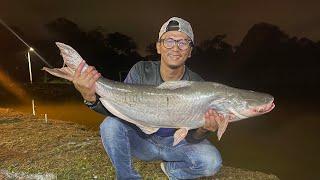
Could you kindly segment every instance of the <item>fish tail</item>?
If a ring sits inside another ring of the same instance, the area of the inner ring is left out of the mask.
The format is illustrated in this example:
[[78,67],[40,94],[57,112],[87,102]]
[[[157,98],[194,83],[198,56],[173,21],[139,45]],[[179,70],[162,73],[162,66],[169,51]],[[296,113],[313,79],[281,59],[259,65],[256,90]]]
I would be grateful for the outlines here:
[[73,79],[74,72],[68,67],[56,68],[51,69],[46,67],[44,67],[41,69],[51,74],[52,75],[65,79],[69,80],[70,81],[74,80]]

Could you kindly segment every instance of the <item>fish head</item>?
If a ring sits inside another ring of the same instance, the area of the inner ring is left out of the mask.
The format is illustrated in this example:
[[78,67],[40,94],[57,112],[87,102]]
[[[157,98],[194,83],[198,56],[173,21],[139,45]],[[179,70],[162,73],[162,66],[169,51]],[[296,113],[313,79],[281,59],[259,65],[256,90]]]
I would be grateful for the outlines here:
[[[76,70],[79,65],[83,60],[83,59],[78,53],[78,52],[71,47],[63,43],[57,42],[56,43],[56,44],[60,51],[60,54],[63,58],[65,64],[74,71],[75,70]],[[86,66],[82,69],[85,70],[87,66],[88,65],[84,65]]]
[[238,119],[242,119],[255,116],[261,115],[270,112],[275,106],[274,101],[274,97],[268,94],[247,90],[238,90],[233,96],[230,108],[230,112],[234,114]]

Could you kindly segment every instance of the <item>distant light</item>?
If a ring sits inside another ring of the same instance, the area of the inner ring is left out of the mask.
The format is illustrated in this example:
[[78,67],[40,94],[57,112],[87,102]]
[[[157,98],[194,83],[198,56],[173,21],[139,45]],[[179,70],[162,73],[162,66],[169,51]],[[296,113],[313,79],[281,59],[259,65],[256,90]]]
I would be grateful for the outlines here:
[[34,50],[31,46],[29,50],[30,51],[34,51]]

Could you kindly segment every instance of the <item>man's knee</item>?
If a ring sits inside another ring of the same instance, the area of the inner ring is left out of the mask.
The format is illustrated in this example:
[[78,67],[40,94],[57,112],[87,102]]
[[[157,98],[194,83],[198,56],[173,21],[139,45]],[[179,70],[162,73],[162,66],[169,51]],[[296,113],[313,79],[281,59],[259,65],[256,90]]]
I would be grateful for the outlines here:
[[222,159],[220,154],[218,150],[213,146],[206,146],[206,150],[202,153],[198,154],[197,158],[195,162],[196,162],[197,169],[201,171],[198,172],[202,172],[202,175],[205,176],[212,176],[217,173],[220,169],[222,165]]
[[210,157],[206,157],[206,158],[203,162],[206,167],[204,172],[204,176],[212,176],[217,173],[220,169],[222,165],[222,161],[220,156],[216,157],[218,156],[212,156]]
[[101,136],[112,136],[118,134],[119,132],[123,132],[124,127],[123,129],[124,124],[121,121],[121,120],[116,117],[110,116],[109,116],[104,119],[105,120],[101,123],[100,128],[100,132]]

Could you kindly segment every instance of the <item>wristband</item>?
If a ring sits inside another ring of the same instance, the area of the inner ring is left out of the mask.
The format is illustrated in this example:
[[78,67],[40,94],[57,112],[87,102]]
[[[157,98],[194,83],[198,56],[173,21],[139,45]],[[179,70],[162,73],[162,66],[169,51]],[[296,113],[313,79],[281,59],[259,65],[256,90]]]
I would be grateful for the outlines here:
[[96,106],[98,104],[98,100],[94,101],[96,102],[92,102],[85,100],[84,99],[84,104],[85,104],[90,107]]

